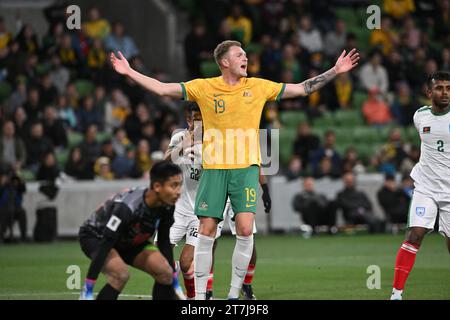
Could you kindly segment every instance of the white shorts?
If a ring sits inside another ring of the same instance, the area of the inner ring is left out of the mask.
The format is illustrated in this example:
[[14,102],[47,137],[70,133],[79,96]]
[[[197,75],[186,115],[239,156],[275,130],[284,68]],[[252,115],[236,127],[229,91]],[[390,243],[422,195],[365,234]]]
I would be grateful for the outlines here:
[[448,193],[433,193],[425,190],[416,185],[411,202],[408,218],[408,227],[422,227],[428,229],[433,230],[438,212],[439,212],[439,232],[445,236],[450,238],[450,197]]
[[[230,202],[227,202],[224,212],[223,216],[224,218],[218,225],[216,236],[216,239],[220,237],[223,227],[225,221],[227,220],[232,235],[236,235],[236,230],[235,221],[231,220],[234,215]],[[253,228],[253,234],[257,233],[256,225],[256,221],[254,219]]]
[[186,236],[186,244],[196,246],[199,223],[199,219],[195,215],[189,216],[191,215],[185,215],[174,212],[174,222],[170,229],[170,233],[169,236],[171,244],[176,245]]

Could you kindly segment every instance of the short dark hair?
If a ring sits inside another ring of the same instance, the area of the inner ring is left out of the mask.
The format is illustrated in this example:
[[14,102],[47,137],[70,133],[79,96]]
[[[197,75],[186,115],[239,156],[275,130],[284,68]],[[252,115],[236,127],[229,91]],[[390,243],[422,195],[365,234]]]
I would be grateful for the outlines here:
[[201,112],[201,111],[197,103],[193,102],[188,106],[189,113],[196,112]]
[[153,188],[154,183],[158,183],[163,184],[172,177],[177,175],[181,175],[183,173],[182,172],[181,168],[177,165],[169,161],[160,161],[153,165],[153,166],[150,171],[150,187]]
[[226,40],[217,45],[217,46],[214,51],[214,58],[216,62],[219,66],[220,68],[220,61],[223,57],[229,50],[232,46],[235,46],[242,47],[241,43],[238,41],[230,40]]
[[439,80],[446,81],[450,81],[450,72],[441,70],[429,75],[427,81],[427,85],[430,90],[432,87],[433,81]]

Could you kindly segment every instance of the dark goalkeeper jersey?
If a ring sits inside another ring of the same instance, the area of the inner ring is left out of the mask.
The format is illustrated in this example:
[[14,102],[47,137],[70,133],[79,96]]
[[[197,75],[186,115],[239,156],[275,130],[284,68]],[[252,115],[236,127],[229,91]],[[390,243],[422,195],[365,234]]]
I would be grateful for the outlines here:
[[80,229],[80,237],[95,237],[101,239],[105,237],[110,238],[115,240],[115,247],[124,248],[138,246],[147,241],[152,237],[159,228],[169,229],[173,223],[173,219],[174,206],[168,206],[153,208],[149,208],[144,201],[144,196],[147,190],[145,187],[138,187],[116,194],[113,198],[108,200],[91,215],[83,224]]

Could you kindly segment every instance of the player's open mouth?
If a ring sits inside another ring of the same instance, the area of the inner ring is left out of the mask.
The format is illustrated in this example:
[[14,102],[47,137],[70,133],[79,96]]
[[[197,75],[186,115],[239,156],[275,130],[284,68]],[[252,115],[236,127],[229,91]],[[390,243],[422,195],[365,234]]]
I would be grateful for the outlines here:
[[241,69],[246,70],[247,66],[248,65],[241,65]]

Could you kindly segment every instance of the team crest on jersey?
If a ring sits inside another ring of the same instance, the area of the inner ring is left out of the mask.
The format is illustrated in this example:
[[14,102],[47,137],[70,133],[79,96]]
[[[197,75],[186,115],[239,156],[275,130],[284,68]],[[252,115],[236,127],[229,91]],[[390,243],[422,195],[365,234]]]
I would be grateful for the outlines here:
[[208,208],[208,207],[207,203],[203,201],[199,206],[199,210],[207,210]]
[[423,217],[425,214],[425,207],[416,207],[416,215],[420,217]]
[[422,132],[423,133],[430,133],[431,131],[431,127],[423,127]]
[[247,90],[246,89],[243,93],[243,97],[252,97],[252,95],[251,91]]

